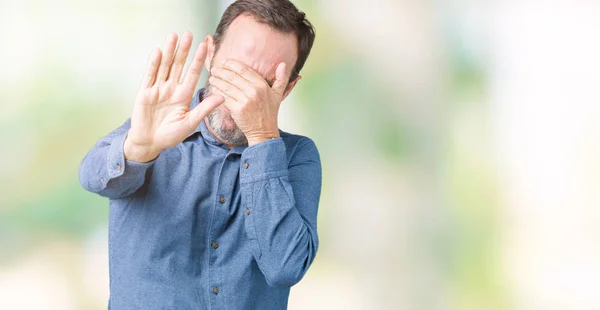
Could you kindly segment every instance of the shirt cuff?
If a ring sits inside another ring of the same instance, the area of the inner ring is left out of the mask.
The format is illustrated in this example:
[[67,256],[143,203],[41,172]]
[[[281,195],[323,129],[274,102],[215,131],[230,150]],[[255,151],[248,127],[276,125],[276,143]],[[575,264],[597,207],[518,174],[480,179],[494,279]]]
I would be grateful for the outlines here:
[[276,178],[288,175],[288,166],[286,148],[282,138],[276,138],[249,147],[243,151],[241,158],[240,179],[240,183],[246,183],[273,178]]
[[117,136],[112,140],[107,159],[107,174],[108,178],[106,181],[107,184],[110,179],[121,177],[128,178],[135,178],[146,172],[148,168],[154,164],[155,160],[146,163],[142,163],[126,160],[124,154],[124,142],[127,136],[127,132]]

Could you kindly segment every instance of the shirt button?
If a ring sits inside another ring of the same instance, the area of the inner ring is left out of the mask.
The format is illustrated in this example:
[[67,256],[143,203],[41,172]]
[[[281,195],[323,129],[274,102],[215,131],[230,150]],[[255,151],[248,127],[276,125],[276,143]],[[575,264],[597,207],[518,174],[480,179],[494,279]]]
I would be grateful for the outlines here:
[[105,182],[104,178],[100,178],[100,180],[103,184]]
[[218,287],[214,287],[216,288],[213,288],[213,292],[214,294],[218,294],[220,291]]
[[117,167],[116,167],[119,172],[122,170],[122,166],[119,164],[117,164]]
[[244,168],[246,169],[250,166],[249,165],[246,161],[244,164]]
[[218,247],[218,243],[216,241],[212,241],[211,243],[211,247],[215,249],[219,248]]
[[221,204],[222,203],[225,203],[226,201],[226,200],[222,195],[219,200]]
[[245,212],[246,215],[249,215],[251,213],[250,210],[247,209]]

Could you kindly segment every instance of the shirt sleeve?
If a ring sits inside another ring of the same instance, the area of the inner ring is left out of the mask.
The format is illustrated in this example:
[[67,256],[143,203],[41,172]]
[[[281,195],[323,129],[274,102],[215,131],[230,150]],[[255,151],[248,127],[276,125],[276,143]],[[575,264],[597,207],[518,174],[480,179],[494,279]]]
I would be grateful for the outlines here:
[[254,244],[254,256],[269,285],[290,287],[300,281],[315,258],[318,246],[317,223],[317,214],[321,188],[321,165],[317,148],[312,140],[305,138],[298,144],[288,165],[286,146],[282,139],[278,138],[249,147],[242,153],[240,179],[242,198],[242,204],[245,208],[245,226],[247,235]]
[[138,190],[144,183],[147,171],[152,167],[154,161],[147,163],[140,163],[129,161],[125,159],[123,146],[130,126],[129,118],[124,124],[99,140],[91,150],[87,154],[81,162],[79,170],[79,179],[83,188],[89,191],[111,199],[115,199],[127,196]]

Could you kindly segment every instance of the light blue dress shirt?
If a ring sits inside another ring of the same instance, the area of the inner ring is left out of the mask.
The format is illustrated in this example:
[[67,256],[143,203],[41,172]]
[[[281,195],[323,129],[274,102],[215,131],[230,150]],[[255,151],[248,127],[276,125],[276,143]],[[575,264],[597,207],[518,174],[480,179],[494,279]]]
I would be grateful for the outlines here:
[[[86,190],[110,198],[109,229],[110,309],[286,309],[290,287],[300,281],[315,258],[318,246],[317,213],[321,187],[321,165],[317,148],[311,139],[281,131],[281,137],[251,146],[239,146],[230,150],[210,133],[203,120],[194,133],[177,146],[165,150],[151,163],[136,163],[124,159],[123,146],[130,125],[129,121],[101,139],[82,160],[79,172],[80,183]],[[192,108],[198,104],[202,95],[201,89],[195,95],[191,104]]]

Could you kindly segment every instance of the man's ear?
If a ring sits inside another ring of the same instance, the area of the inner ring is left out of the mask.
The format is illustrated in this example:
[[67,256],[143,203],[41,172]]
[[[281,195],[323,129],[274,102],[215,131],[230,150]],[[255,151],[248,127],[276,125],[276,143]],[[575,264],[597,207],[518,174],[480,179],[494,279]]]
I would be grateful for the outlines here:
[[299,75],[293,80],[294,81],[289,82],[288,86],[287,86],[283,96],[282,101],[290,94],[292,90],[295,86],[298,81],[303,77]]
[[215,46],[214,39],[212,35],[207,35],[205,39],[205,43],[207,50],[207,54],[205,60],[205,68],[209,73],[210,71],[210,67],[212,62],[213,56],[214,58]]

